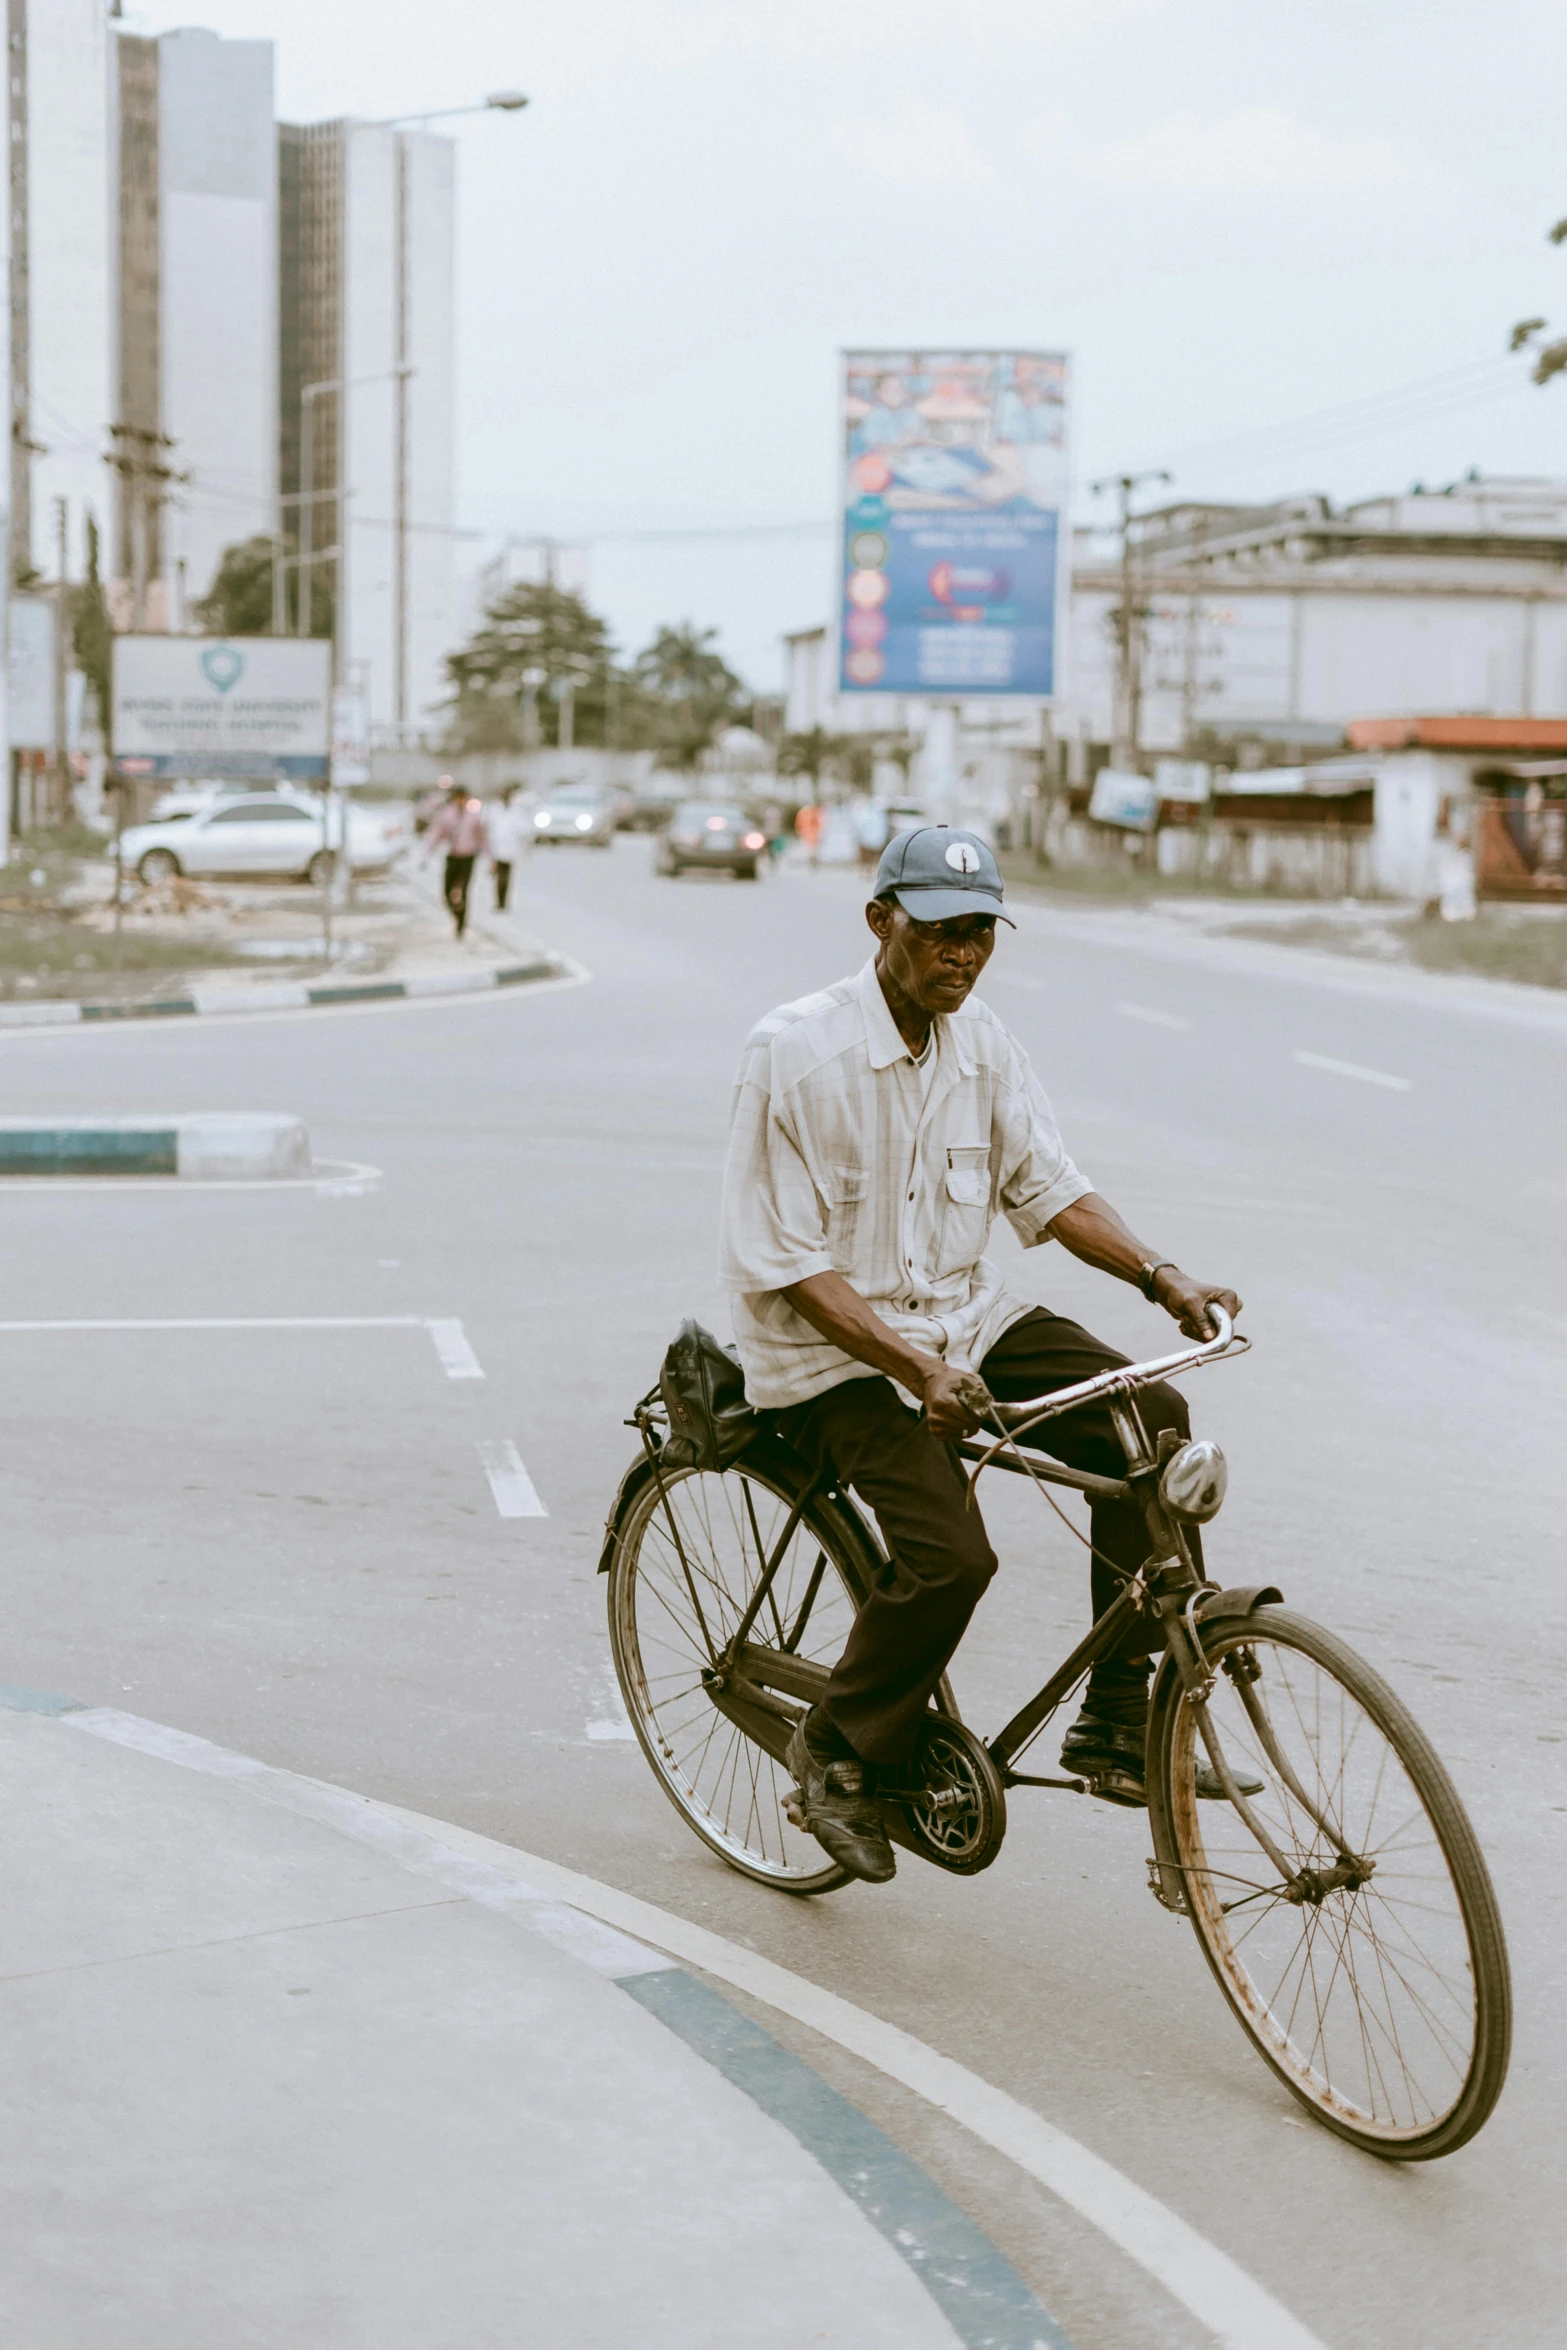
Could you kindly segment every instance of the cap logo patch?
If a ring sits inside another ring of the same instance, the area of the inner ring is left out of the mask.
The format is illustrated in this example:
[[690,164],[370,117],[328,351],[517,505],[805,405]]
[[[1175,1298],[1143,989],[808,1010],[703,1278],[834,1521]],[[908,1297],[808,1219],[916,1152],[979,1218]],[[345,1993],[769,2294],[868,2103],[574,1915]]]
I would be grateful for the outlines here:
[[965,841],[956,841],[945,850],[945,863],[955,871],[965,874],[976,872],[980,865],[980,858],[975,846]]

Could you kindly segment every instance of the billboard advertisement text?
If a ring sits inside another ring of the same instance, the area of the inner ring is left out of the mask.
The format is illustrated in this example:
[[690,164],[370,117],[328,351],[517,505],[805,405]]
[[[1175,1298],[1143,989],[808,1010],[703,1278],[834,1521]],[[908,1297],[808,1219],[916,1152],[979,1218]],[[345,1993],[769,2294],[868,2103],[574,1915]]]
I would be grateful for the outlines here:
[[844,693],[889,693],[958,700],[993,694],[1051,698],[1057,691],[1057,617],[1066,540],[1068,362],[1062,353],[848,353],[844,389],[844,522],[839,686]]

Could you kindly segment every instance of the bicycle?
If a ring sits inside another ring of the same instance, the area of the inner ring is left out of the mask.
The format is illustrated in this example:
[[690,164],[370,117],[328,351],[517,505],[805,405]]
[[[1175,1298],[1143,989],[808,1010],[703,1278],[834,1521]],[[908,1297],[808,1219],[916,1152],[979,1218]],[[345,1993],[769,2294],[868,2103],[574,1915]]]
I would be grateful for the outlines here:
[[[1138,1388],[1248,1350],[1220,1309],[1216,1338],[1159,1359],[1109,1370],[1045,1397],[989,1409],[994,1428],[958,1445],[975,1481],[992,1467],[1143,1508],[1152,1551],[1078,1645],[996,1736],[984,1741],[963,1721],[948,1679],[936,1689],[909,1784],[877,1786],[887,1833],[901,1848],[945,1870],[972,1875],[993,1864],[1005,1836],[1007,1792],[1020,1787],[1089,1792],[1085,1779],[1025,1772],[1017,1765],[1098,1658],[1124,1650],[1133,1629],[1157,1655],[1146,1741],[1150,1889],[1165,1909],[1189,1920],[1225,1999],[1260,2055],[1299,2103],[1336,2135],[1386,2159],[1427,2160],[1463,2146],[1492,2113],[1506,2076],[1511,2034],[1510,1968],[1496,1898],[1471,1822],[1429,1742],[1387,1683],[1337,1637],[1287,1608],[1273,1585],[1219,1589],[1199,1572],[1186,1531],[1218,1513],[1228,1475],[1218,1446],[1168,1433],[1152,1447],[1135,1401]],[[614,1664],[636,1736],[665,1793],[708,1847],[752,1880],[798,1895],[821,1895],[851,1881],[798,1823],[784,1754],[797,1719],[821,1695],[858,1605],[886,1559],[868,1519],[828,1473],[813,1477],[761,1413],[754,1439],[723,1474],[663,1460],[669,1424],[655,1387],[629,1417],[643,1441],[610,1511],[603,1554]],[[1019,1442],[1065,1410],[1106,1401],[1128,1464],[1120,1481],[1075,1469]],[[1224,1792],[1199,1803],[1198,1768],[1206,1760]]]

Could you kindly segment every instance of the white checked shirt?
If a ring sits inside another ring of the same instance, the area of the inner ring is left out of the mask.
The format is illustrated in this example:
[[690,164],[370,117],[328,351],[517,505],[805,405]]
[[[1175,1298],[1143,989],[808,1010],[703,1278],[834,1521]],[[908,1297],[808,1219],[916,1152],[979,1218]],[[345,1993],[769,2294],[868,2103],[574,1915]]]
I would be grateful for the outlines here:
[[750,1402],[767,1409],[798,1403],[851,1378],[875,1375],[819,1335],[778,1292],[821,1271],[838,1270],[900,1336],[960,1366],[973,1367],[1029,1305],[1008,1297],[984,1251],[995,1214],[1003,1213],[1026,1246],[1043,1240],[1051,1220],[1093,1188],[1067,1157],[1050,1106],[1022,1049],[980,999],[934,1021],[936,1067],[926,1088],[868,962],[856,976],[769,1014],[748,1039],[736,1086],[724,1190],[721,1263]]

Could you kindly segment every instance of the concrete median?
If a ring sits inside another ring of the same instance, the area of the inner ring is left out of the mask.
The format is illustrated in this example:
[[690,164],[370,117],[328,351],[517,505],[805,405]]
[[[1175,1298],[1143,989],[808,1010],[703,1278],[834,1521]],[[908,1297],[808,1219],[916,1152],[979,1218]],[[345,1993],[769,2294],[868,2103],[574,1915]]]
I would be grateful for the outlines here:
[[308,1177],[313,1167],[309,1138],[302,1120],[286,1113],[216,1113],[58,1118],[0,1117],[0,1176],[164,1176],[196,1181]]

